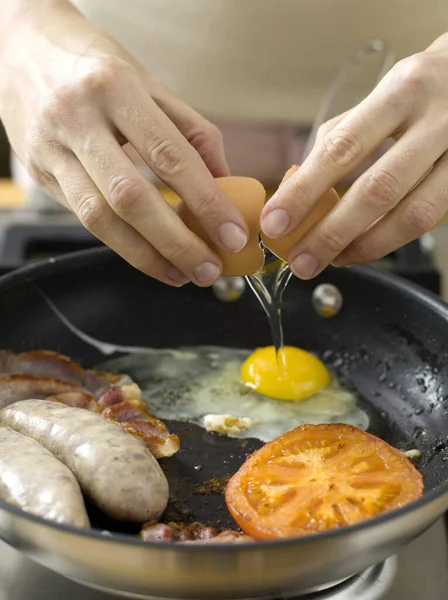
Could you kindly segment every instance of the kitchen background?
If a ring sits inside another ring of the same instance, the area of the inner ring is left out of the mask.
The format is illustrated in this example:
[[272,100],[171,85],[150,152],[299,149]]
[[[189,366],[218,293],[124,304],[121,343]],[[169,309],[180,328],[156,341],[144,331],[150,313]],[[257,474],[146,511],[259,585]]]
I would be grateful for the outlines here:
[[5,131],[0,120],[0,177],[5,178],[10,175],[9,154],[9,148]]

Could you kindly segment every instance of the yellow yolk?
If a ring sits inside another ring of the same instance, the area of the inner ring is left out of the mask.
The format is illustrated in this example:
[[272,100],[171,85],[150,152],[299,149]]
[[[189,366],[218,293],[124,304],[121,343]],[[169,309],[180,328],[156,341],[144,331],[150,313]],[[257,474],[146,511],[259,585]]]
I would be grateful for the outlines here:
[[315,356],[299,348],[287,346],[284,347],[284,367],[280,370],[275,349],[273,346],[258,349],[246,359],[241,369],[241,378],[245,385],[261,394],[280,400],[296,401],[305,399],[331,383],[331,376],[324,364]]

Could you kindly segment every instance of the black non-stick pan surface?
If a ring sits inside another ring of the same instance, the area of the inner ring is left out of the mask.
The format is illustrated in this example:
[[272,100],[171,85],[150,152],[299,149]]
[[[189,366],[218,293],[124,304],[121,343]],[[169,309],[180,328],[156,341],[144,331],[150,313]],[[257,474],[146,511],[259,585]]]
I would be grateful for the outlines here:
[[[291,281],[284,297],[284,327],[287,342],[317,353],[340,380],[358,392],[360,403],[370,414],[370,431],[400,449],[418,449],[423,454],[418,466],[424,477],[426,492],[434,490],[448,480],[448,312],[439,301],[404,281],[398,281],[372,268],[356,269],[330,269],[313,282]],[[232,303],[220,303],[210,289],[199,289],[191,285],[175,290],[152,280],[132,268],[107,249],[96,249],[70,256],[2,278],[0,282],[0,346],[17,351],[46,348],[66,354],[86,366],[95,366],[107,359],[104,355],[72,333],[48,305],[48,298],[71,323],[92,337],[115,344],[166,348],[201,345],[253,348],[271,343],[267,318],[249,288],[240,300]],[[167,420],[169,428],[180,435],[181,449],[176,456],[160,461],[170,482],[171,498],[165,520],[198,521],[222,527],[236,527],[225,506],[223,491],[228,478],[261,443],[256,440],[237,440],[206,432],[198,426]],[[331,319],[322,319],[312,309],[311,296],[314,287],[323,281],[336,284],[344,296],[343,312]],[[98,527],[108,529],[112,525],[99,515],[92,515]]]

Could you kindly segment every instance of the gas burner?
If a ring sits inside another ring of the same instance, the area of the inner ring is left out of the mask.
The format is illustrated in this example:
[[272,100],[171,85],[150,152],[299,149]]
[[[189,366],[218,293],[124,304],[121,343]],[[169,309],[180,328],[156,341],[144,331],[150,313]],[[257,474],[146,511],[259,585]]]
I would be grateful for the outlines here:
[[301,596],[296,600],[380,600],[384,598],[392,586],[396,576],[398,568],[398,559],[394,555],[382,563],[366,570],[362,573],[352,577],[342,582],[325,587],[318,590]]

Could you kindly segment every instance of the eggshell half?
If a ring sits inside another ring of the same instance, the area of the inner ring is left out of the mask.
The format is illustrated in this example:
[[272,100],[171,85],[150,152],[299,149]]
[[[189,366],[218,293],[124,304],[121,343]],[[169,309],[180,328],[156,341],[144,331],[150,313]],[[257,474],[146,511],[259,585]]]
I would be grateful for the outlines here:
[[[251,274],[260,270],[264,263],[264,253],[260,245],[260,236],[265,247],[269,248],[275,255],[287,262],[291,251],[308,231],[330,212],[339,200],[339,196],[335,190],[331,189],[322,196],[306,219],[292,232],[282,239],[272,239],[260,233],[260,227],[259,223],[261,211],[266,201],[266,191],[262,184],[255,179],[249,177],[235,176],[216,178],[217,183],[236,205],[239,209],[248,226],[249,232],[249,239],[245,248],[237,254],[225,252],[212,241],[184,203],[179,204],[177,211],[180,217],[189,228],[209,245],[221,259],[223,265],[222,276],[242,276]],[[294,165],[286,173],[280,185],[289,179],[297,170],[300,166]]]
[[[288,235],[280,239],[270,239],[261,232],[261,237],[263,244],[273,252],[277,256],[287,262],[291,251],[312,227],[313,227],[332,210],[339,200],[339,196],[333,187],[322,196],[304,221]],[[295,173],[300,166],[294,165],[286,173],[280,185],[281,185]]]
[[216,179],[217,183],[236,205],[239,209],[248,226],[249,232],[249,239],[245,249],[235,254],[225,252],[212,241],[184,203],[180,204],[177,212],[187,227],[207,243],[212,250],[220,257],[223,265],[222,276],[243,276],[257,272],[264,265],[264,252],[260,246],[259,239],[259,222],[261,211],[265,203],[266,193],[265,189],[261,183],[255,179],[247,177],[231,176]]

